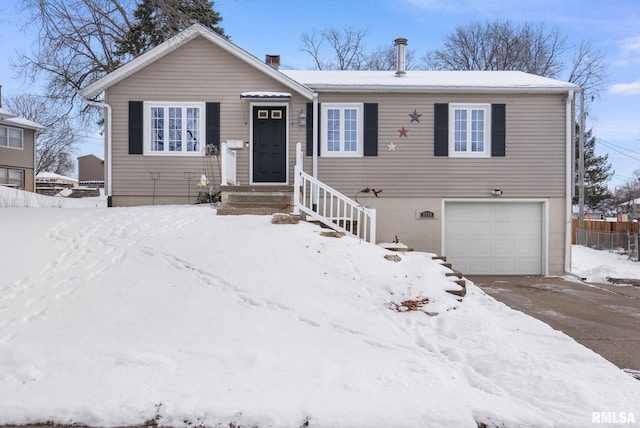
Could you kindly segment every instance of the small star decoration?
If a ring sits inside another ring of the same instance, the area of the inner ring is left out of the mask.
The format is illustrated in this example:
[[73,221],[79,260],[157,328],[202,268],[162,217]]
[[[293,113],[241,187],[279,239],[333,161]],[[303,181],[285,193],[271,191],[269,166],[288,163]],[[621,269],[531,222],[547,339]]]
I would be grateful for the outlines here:
[[411,121],[409,122],[420,122],[419,118],[423,115],[416,112],[418,111],[414,109],[414,112],[409,114],[410,118],[411,116]]
[[388,145],[388,150],[391,151],[395,151],[396,149],[396,144],[395,144],[392,142],[391,141]]
[[401,129],[397,131],[401,134],[398,136],[403,137],[401,136],[408,137],[407,134],[408,131],[403,125],[402,129]]

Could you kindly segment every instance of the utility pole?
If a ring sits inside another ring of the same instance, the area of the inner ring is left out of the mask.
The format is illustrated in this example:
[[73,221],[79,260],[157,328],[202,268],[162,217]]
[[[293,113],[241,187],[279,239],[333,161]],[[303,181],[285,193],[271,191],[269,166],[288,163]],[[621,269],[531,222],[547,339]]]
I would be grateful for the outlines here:
[[579,206],[578,223],[578,229],[584,229],[584,207],[585,203],[584,180],[584,142],[585,114],[584,107],[585,101],[584,90],[581,91],[580,116],[579,127],[578,150],[578,202]]

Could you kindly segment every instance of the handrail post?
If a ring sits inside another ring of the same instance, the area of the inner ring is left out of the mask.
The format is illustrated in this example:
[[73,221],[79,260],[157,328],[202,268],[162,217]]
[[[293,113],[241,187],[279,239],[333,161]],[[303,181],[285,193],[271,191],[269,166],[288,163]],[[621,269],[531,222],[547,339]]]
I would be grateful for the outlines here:
[[302,167],[302,157],[301,144],[299,141],[296,145],[296,162],[294,168],[294,211],[293,209],[294,214],[300,214],[300,203],[301,205],[300,196],[301,175]]
[[376,209],[371,208],[370,210],[369,208],[370,213],[369,214],[370,219],[369,224],[370,231],[369,236],[369,242],[373,244],[376,244]]
[[221,170],[220,184],[223,185],[227,185],[227,167],[228,169],[227,160],[227,143],[223,141],[220,145]]

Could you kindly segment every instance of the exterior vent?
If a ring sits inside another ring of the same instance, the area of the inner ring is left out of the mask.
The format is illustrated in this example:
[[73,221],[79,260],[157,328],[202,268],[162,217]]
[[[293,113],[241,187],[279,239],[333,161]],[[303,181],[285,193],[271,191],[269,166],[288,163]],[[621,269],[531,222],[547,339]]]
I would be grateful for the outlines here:
[[394,40],[394,43],[397,48],[397,69],[396,74],[395,72],[396,77],[406,77],[406,60],[405,51],[408,41],[406,38],[398,38]]

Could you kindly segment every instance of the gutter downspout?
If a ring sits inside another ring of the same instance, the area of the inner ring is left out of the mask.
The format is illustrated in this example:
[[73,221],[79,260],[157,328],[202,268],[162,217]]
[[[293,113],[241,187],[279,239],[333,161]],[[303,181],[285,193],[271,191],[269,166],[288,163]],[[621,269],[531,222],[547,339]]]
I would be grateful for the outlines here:
[[92,106],[106,108],[107,112],[107,125],[105,141],[106,146],[105,149],[106,160],[107,178],[106,186],[107,196],[107,206],[112,208],[112,131],[112,107],[108,103],[95,101],[85,98],[85,101]]
[[[33,186],[32,190],[35,194],[36,192],[36,178],[37,156],[37,140],[39,132],[38,130],[34,130],[33,152],[33,175],[32,173]],[[0,105],[1,107],[1,103],[0,101]]]
[[566,170],[565,209],[566,213],[565,234],[565,258],[564,269],[565,273],[571,273],[571,257],[572,235],[572,198],[573,190],[572,186],[573,182],[573,154],[575,126],[573,122],[574,96],[574,90],[569,90],[566,105]]

